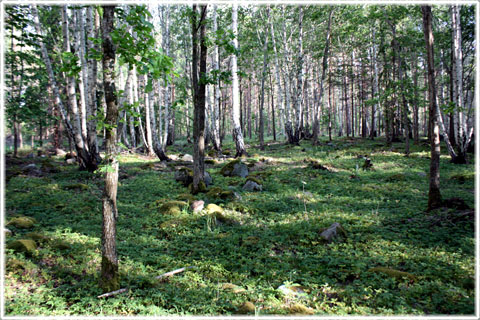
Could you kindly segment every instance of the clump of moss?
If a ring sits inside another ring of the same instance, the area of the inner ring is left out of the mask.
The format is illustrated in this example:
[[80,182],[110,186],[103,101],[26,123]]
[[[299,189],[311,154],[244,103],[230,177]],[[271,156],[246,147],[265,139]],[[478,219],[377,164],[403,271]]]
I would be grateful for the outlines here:
[[258,172],[254,172],[250,174],[249,173],[249,177],[254,177],[262,179],[266,179],[268,177],[272,174],[272,172],[266,171],[256,171]]
[[206,193],[207,197],[211,198],[209,199],[230,200],[234,200],[235,198],[235,194],[233,191],[229,190],[223,190],[219,187],[213,187]]
[[25,234],[25,236],[26,238],[40,242],[47,242],[51,239],[50,238],[46,236],[41,234],[42,233],[33,232],[32,232]]
[[234,202],[230,202],[225,206],[229,209],[240,213],[247,213],[252,212],[254,211],[250,208],[239,202],[235,201]]
[[72,184],[64,186],[63,188],[66,190],[87,190],[89,189],[88,185],[81,183],[75,183],[77,184]]
[[230,176],[232,173],[234,169],[235,164],[237,164],[241,162],[241,159],[236,159],[224,165],[221,169],[220,173],[224,176]]
[[206,210],[207,213],[216,217],[222,216],[223,218],[224,211],[225,210],[221,207],[215,204],[208,204],[205,210]]
[[395,278],[398,280],[406,278],[413,281],[417,279],[416,278],[413,274],[389,268],[383,267],[375,267],[368,270],[370,272],[378,273],[382,273],[386,274],[391,277]]
[[30,239],[20,239],[22,240],[17,240],[10,243],[7,246],[8,249],[11,249],[17,252],[23,252],[27,254],[32,254],[36,250],[37,246],[35,241]]
[[189,205],[187,204],[189,203],[182,201],[169,201],[159,206],[159,211],[164,215],[169,215],[173,216],[180,215],[182,211],[182,209]]
[[235,293],[241,293],[246,291],[245,289],[241,287],[231,283],[223,283],[221,287],[223,290],[228,291]]
[[183,201],[190,203],[194,202],[196,200],[194,196],[192,194],[186,193],[182,193],[184,194],[179,194],[176,198],[176,200]]
[[28,229],[33,228],[36,223],[36,221],[34,218],[23,216],[19,217],[16,217],[11,219],[6,225],[9,226],[13,226],[20,229]]
[[255,311],[255,306],[252,302],[248,301],[246,302],[244,302],[237,310],[238,313],[241,314],[245,314],[254,313]]
[[179,218],[177,219],[171,219],[160,224],[160,228],[164,229],[173,228],[183,225],[185,223],[185,219]]

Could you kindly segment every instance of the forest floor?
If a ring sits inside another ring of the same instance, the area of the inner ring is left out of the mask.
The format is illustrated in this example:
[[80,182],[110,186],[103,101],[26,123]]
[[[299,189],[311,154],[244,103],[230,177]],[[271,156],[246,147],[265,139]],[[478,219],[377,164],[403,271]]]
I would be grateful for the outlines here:
[[[164,204],[177,199],[188,200],[188,189],[174,180],[174,174],[183,165],[192,166],[188,162],[172,161],[165,166],[156,159],[130,154],[120,155],[117,238],[122,287],[127,287],[129,291],[109,298],[96,298],[102,293],[98,286],[102,216],[102,175],[78,171],[76,165],[67,165],[61,157],[6,159],[5,222],[24,221],[30,216],[32,226],[11,223],[6,227],[13,233],[5,238],[7,246],[18,239],[33,239],[37,248],[6,249],[5,294],[5,315],[210,315],[248,313],[265,314],[416,314],[470,314],[474,313],[475,261],[474,211],[475,164],[453,165],[445,153],[441,158],[441,191],[444,199],[456,198],[449,207],[425,213],[428,191],[429,147],[424,144],[412,147],[410,158],[403,156],[403,143],[394,143],[392,148],[386,148],[383,140],[368,141],[342,138],[313,148],[308,140],[295,147],[270,141],[263,152],[251,144],[248,149],[250,157],[242,159],[263,185],[263,191],[247,192],[243,190],[244,178],[223,176],[219,171],[230,159],[209,161],[206,168],[213,178],[213,186],[236,193],[231,201],[199,193],[195,198],[220,205],[225,211],[221,214],[193,213],[185,202],[178,210],[166,210]],[[324,241],[319,234],[335,222],[339,222],[347,234],[340,234],[330,242]],[[169,155],[192,154],[191,148],[181,143],[168,149]],[[163,280],[154,280],[157,275],[187,266],[194,267]],[[365,154],[371,159],[373,170],[362,170]],[[233,144],[227,144],[226,149],[232,150]]]

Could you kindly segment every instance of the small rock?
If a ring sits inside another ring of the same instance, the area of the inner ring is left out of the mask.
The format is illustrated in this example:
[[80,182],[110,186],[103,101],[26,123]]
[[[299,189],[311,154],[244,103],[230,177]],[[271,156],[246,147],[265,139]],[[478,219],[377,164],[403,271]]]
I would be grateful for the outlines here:
[[12,231],[6,228],[4,228],[4,232],[6,237],[8,236],[12,236],[13,235]]
[[64,150],[57,148],[55,150],[55,155],[58,156],[65,156],[67,154]]
[[248,166],[242,163],[236,163],[234,166],[232,173],[233,176],[238,176],[244,178],[247,176],[248,176]]
[[193,202],[190,207],[191,207],[191,209],[194,213],[198,213],[199,211],[203,210],[205,204],[203,200],[195,200],[197,201],[193,201]]
[[23,167],[22,169],[25,171],[29,171],[34,170],[39,168],[35,165],[37,164],[31,163],[33,164],[29,164]]
[[303,305],[304,304],[297,303],[292,305],[289,308],[289,313],[292,314],[311,315],[315,314],[314,313],[314,310]]
[[278,287],[277,290],[281,292],[286,296],[288,297],[295,298],[301,297],[306,295],[306,293],[304,289],[299,285],[282,285]]
[[188,154],[185,154],[181,159],[182,161],[189,162],[193,162],[193,156]]
[[222,285],[222,289],[226,291],[230,291],[234,293],[241,293],[246,291],[245,289],[241,287],[231,283],[225,283],[223,284]]
[[75,158],[70,158],[66,160],[66,163],[70,165],[71,164],[75,164],[77,162]]
[[185,167],[183,167],[178,170],[178,171],[175,172],[175,180],[178,182],[180,182],[186,187],[193,182],[193,170],[189,168]]
[[320,236],[325,240],[329,242],[335,237],[339,234],[346,236],[346,233],[342,226],[338,222],[334,223],[327,229],[322,232]]
[[181,214],[183,208],[187,206],[188,204],[187,202],[181,201],[170,201],[165,203],[160,206],[159,210],[162,214],[167,215],[175,216]]
[[260,185],[255,182],[251,180],[248,180],[245,184],[242,189],[246,191],[252,192],[253,191],[262,191],[262,185]]
[[422,177],[426,177],[428,175],[424,172],[419,172],[418,175]]

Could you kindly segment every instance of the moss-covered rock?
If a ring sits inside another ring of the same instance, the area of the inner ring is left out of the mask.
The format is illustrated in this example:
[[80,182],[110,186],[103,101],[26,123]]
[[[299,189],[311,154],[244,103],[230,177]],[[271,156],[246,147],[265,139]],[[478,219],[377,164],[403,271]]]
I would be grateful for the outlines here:
[[234,192],[230,190],[224,190],[219,187],[212,187],[206,194],[208,198],[215,200],[234,200],[236,197]]
[[245,181],[246,182],[250,181],[254,182],[259,185],[263,185],[263,181],[258,177],[254,176],[248,176]]
[[171,219],[167,221],[165,221],[160,224],[160,228],[164,229],[175,228],[185,224],[185,222],[186,220],[182,218],[174,218],[176,219]]
[[64,186],[63,189],[68,190],[79,190],[84,191],[89,189],[88,185],[81,183],[74,183],[76,184],[72,184]]
[[28,229],[33,228],[36,223],[36,221],[34,218],[23,216],[19,217],[16,217],[11,219],[6,225],[9,226],[13,226],[20,229]]
[[404,279],[408,279],[413,281],[416,280],[416,276],[410,273],[397,270],[389,268],[383,267],[375,267],[368,270],[369,272],[378,273],[382,273],[394,278],[398,280]]
[[159,208],[160,213],[164,215],[168,215],[173,216],[180,215],[182,211],[182,209],[188,206],[188,203],[183,201],[169,201],[167,202],[162,204]]
[[26,234],[25,233],[25,237],[29,239],[34,240],[38,242],[47,242],[51,239],[50,238],[40,233],[36,232],[31,232]]
[[314,310],[305,306],[304,305],[299,303],[296,303],[288,307],[288,310],[289,314],[311,315],[315,314],[314,313]]
[[213,165],[217,164],[217,161],[214,159],[206,159],[204,160],[205,164],[208,164]]
[[248,174],[248,169],[247,165],[243,164],[240,159],[236,159],[236,160],[231,161],[223,166],[220,172],[223,176],[239,176],[243,178],[247,176]]
[[237,312],[240,314],[244,314],[255,313],[255,306],[252,302],[248,301],[246,302],[245,302],[241,305],[238,307]]
[[37,245],[35,241],[30,239],[20,239],[22,240],[17,240],[10,243],[7,246],[8,249],[12,249],[17,252],[23,252],[27,254],[31,254],[35,252]]
[[245,292],[247,291],[243,288],[234,284],[230,283],[223,283],[221,287],[222,289],[228,292],[239,293]]
[[147,162],[149,163],[145,163],[140,166],[141,169],[146,170],[151,170],[155,168],[153,167],[155,167],[153,162]]
[[206,208],[205,209],[207,213],[216,217],[223,217],[224,213],[224,209],[221,207],[215,204],[208,204]]

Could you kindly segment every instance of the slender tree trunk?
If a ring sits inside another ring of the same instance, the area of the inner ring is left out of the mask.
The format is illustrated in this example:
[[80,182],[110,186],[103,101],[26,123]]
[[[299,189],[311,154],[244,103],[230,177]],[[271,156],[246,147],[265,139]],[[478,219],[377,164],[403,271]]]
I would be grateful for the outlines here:
[[[220,134],[219,130],[220,128],[220,122],[219,118],[220,114],[220,81],[219,79],[215,82],[214,89],[214,98],[212,118],[212,140],[213,146],[216,151],[221,151],[221,147]],[[219,61],[219,50],[218,45],[215,45],[213,55],[213,70],[220,70]],[[218,5],[214,4],[213,9],[213,28],[212,33],[216,34],[218,29],[217,18],[217,6]]]
[[[267,66],[268,44],[268,40],[267,25],[265,28],[265,36],[263,50],[264,54],[263,61],[263,66],[261,84],[261,95],[260,99],[259,120],[259,135],[260,149],[264,151],[264,117],[263,115],[264,111],[265,85],[265,81],[267,70]],[[270,8],[271,7],[267,6],[267,20],[270,20]],[[268,107],[267,110],[268,112]]]
[[102,251],[101,276],[100,285],[104,292],[108,292],[120,289],[118,266],[118,261],[116,247],[116,221],[118,215],[116,201],[118,181],[118,161],[116,158],[117,149],[116,144],[116,129],[118,114],[118,110],[114,77],[115,73],[115,47],[112,42],[111,33],[113,31],[114,17],[114,10],[115,6],[103,6],[102,33],[103,56],[102,60],[103,66],[103,81],[107,111],[105,120],[107,128],[105,140],[106,146],[106,163],[114,169],[105,172],[105,186],[103,196]]
[[304,64],[303,41],[303,8],[301,5],[299,8],[299,42],[298,46],[297,67],[297,74],[296,81],[297,79],[297,84],[294,103],[295,103],[295,110],[296,114],[293,140],[290,143],[298,145],[300,141],[301,121],[303,105],[303,94],[304,70]]
[[[233,137],[236,147],[236,153],[235,157],[241,157],[247,154],[244,143],[243,138],[242,131],[240,126],[239,115],[240,111],[239,96],[239,84],[237,70],[237,58],[236,53],[231,55],[232,71],[232,100],[233,98],[232,111]],[[236,3],[232,5],[232,32],[234,37],[233,40],[233,46],[237,52],[238,49],[238,41],[237,18],[237,13],[238,7]]]
[[413,53],[412,60],[412,66],[411,71],[412,69],[413,85],[413,90],[414,94],[413,99],[413,136],[414,144],[417,145],[419,144],[419,115],[418,98],[419,100],[417,86],[418,86],[417,61],[417,56]]
[[427,56],[428,87],[429,97],[429,119],[431,131],[431,151],[430,172],[430,176],[428,200],[428,205],[427,210],[431,210],[440,207],[442,203],[442,199],[440,191],[440,176],[439,172],[440,150],[440,143],[439,130],[437,116],[437,105],[435,87],[434,54],[433,45],[434,47],[434,40],[432,28],[432,15],[430,6],[422,6],[423,24],[424,34],[426,46]]
[[[324,83],[326,75],[326,71],[328,67],[328,58],[330,38],[331,27],[331,23],[332,15],[335,7],[331,7],[329,14],[329,17],[327,27],[327,31],[324,51],[322,65],[322,73],[320,81],[320,89],[318,105],[321,106],[323,102],[324,90]],[[313,132],[313,144],[316,145],[318,144],[319,127],[319,110],[314,109]],[[329,127],[331,124],[329,118]],[[330,135],[331,138],[331,132]]]
[[85,29],[84,27],[82,9],[73,9],[72,16],[73,14],[75,28],[74,37],[75,40],[74,43],[75,52],[81,64],[81,71],[78,75],[79,103],[80,109],[81,127],[82,137],[85,143],[85,148],[89,151],[87,140],[87,117],[88,91],[87,66],[86,60],[85,39],[84,33]]

